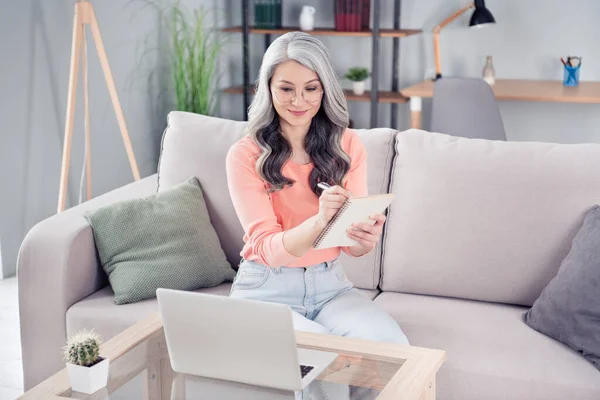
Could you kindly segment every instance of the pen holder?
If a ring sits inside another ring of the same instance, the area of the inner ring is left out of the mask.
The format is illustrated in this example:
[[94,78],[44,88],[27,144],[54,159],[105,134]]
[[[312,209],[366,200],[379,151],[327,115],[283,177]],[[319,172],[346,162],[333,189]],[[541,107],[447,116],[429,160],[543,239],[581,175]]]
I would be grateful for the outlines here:
[[580,66],[576,66],[576,67],[565,65],[564,68],[564,76],[563,85],[566,86],[578,86],[579,84],[579,74]]

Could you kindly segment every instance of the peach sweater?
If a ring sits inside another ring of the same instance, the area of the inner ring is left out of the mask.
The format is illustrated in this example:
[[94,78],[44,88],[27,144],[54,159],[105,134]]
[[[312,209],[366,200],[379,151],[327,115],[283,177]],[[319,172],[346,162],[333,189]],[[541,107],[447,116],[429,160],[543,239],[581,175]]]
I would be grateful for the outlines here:
[[[237,214],[244,230],[244,248],[240,254],[245,260],[257,262],[270,267],[306,267],[335,259],[343,249],[348,254],[347,248],[334,248],[317,250],[311,249],[300,258],[289,253],[284,246],[283,241],[284,231],[294,228],[310,217],[316,215],[319,209],[318,196],[311,191],[309,184],[309,175],[313,167],[312,163],[304,165],[297,164],[290,160],[282,168],[283,175],[295,181],[293,185],[273,193],[268,193],[266,182],[256,173],[255,164],[261,150],[250,136],[245,136],[232,146],[227,155],[226,167],[229,191]],[[342,138],[342,148],[351,157],[351,166],[344,185],[354,197],[367,195],[367,172],[366,153],[360,139],[354,131],[347,129]]]

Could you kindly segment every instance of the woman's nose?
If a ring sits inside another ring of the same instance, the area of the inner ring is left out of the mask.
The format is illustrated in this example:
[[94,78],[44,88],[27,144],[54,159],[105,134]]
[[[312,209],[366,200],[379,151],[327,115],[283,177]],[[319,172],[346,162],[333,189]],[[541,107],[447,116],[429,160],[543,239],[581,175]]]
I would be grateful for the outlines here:
[[304,98],[302,94],[302,92],[298,92],[292,99],[292,104],[294,105],[298,105],[304,103]]

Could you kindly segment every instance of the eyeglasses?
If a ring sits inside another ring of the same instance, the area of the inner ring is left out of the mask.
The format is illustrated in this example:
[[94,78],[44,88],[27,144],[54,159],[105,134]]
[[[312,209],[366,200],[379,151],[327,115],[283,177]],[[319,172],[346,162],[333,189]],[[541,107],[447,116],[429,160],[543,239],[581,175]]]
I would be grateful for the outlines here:
[[[283,103],[287,103],[291,102],[297,98],[297,94],[295,89],[288,87],[278,87],[273,89],[273,91],[278,100]],[[306,102],[310,103],[314,103],[318,102],[321,98],[323,94],[323,89],[318,86],[311,86],[302,90],[302,97]]]

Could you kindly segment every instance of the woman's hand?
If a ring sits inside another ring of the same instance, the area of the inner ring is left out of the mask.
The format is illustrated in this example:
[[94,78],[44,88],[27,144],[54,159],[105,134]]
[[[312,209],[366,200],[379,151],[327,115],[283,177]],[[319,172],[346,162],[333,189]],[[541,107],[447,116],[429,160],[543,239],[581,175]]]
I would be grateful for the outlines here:
[[386,220],[386,216],[379,214],[370,216],[370,219],[374,220],[376,224],[372,225],[365,223],[354,223],[351,228],[348,229],[347,233],[350,238],[358,242],[358,245],[348,247],[351,254],[358,257],[368,253],[374,248],[381,237],[384,224]]
[[321,228],[324,228],[331,219],[343,205],[350,196],[350,192],[337,185],[324,190],[319,198],[319,211],[317,215],[317,221]]

